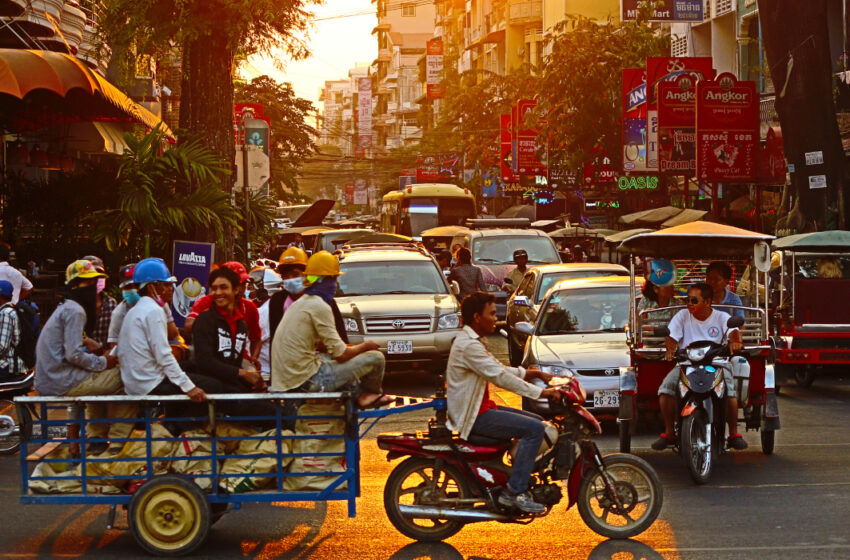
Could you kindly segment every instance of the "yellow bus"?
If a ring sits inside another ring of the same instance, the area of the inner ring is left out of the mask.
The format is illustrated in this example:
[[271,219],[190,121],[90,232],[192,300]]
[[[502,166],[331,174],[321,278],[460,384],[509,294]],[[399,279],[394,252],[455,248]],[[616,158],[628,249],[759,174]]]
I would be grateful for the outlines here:
[[464,225],[467,218],[476,218],[476,207],[474,195],[467,189],[448,184],[428,183],[409,185],[400,190],[388,193],[382,198],[381,227],[382,232],[401,234],[419,239],[423,231],[439,226]]

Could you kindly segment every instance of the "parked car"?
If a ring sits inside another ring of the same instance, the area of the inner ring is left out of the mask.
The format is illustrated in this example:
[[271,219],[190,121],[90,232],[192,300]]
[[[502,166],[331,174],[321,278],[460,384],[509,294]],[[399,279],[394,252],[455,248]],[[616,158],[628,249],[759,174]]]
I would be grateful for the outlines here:
[[[574,375],[588,394],[585,407],[601,419],[615,419],[619,408],[619,368],[631,365],[625,329],[629,320],[629,277],[619,276],[602,277],[561,281],[551,288],[542,303],[536,323],[520,322],[515,324],[514,329],[528,338],[522,362],[525,367],[535,367],[557,376]],[[523,409],[534,412],[548,412],[548,400],[523,399]]]
[[458,286],[450,286],[435,260],[425,250],[407,245],[395,246],[389,244],[346,247],[340,258],[341,273],[336,300],[340,308],[351,343],[358,344],[367,338],[377,342],[386,356],[388,371],[419,369],[444,372],[453,340],[461,330],[459,305],[455,295]]
[[507,301],[506,324],[508,335],[508,347],[510,363],[514,366],[519,365],[527,337],[517,332],[513,327],[518,322],[535,323],[542,301],[551,287],[563,280],[596,277],[629,275],[628,269],[620,265],[607,263],[565,263],[561,264],[544,265],[530,268]]

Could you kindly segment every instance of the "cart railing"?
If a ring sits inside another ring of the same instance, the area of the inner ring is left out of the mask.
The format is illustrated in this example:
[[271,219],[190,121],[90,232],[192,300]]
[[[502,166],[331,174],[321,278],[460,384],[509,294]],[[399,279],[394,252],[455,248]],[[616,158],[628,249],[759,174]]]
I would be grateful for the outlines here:
[[[71,397],[17,396],[16,405],[35,412],[31,430],[25,430],[20,456],[21,466],[21,503],[94,504],[128,504],[136,487],[151,477],[168,472],[178,472],[193,479],[206,493],[210,503],[346,500],[350,517],[356,514],[355,499],[359,494],[359,455],[360,423],[371,422],[364,434],[381,418],[394,413],[445,406],[445,401],[424,399],[411,405],[409,400],[386,410],[355,411],[352,393],[331,393],[284,393],[208,395],[205,415],[190,417],[165,417],[159,408],[166,403],[190,401],[185,395],[131,397],[127,395]],[[118,403],[137,406],[137,414],[131,418],[92,420],[84,416],[65,418],[59,412],[70,406]],[[86,437],[88,426],[105,423],[133,423],[136,428],[125,437],[109,437],[110,450],[97,456],[89,452],[87,445],[107,442],[105,438]],[[231,401],[255,401],[273,404],[274,416],[224,416],[220,411]],[[312,404],[313,415],[295,414],[285,410],[292,401]],[[69,429],[67,438],[63,433],[70,425],[77,428],[79,436]],[[246,426],[262,424],[258,432]],[[262,463],[262,470],[250,470]]]
[[[645,309],[638,313],[637,345],[637,349],[656,350],[664,349],[665,337],[656,336],[654,332],[657,327],[667,326],[673,315],[687,306],[681,305],[659,308]],[[734,310],[738,309],[743,310],[745,323],[739,329],[742,335],[745,348],[761,348],[763,342],[768,339],[766,317],[765,310],[758,308],[723,304],[722,307]]]

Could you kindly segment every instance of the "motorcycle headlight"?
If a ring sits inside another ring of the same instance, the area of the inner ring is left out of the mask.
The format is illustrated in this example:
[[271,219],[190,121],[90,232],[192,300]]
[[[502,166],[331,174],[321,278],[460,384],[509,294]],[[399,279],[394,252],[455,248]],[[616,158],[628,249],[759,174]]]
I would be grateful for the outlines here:
[[438,330],[457,329],[460,325],[460,313],[452,313],[440,316],[438,322]]
[[352,318],[344,318],[344,323],[346,332],[351,333],[359,333],[359,328],[358,324],[356,320]]
[[699,346],[701,347],[690,348],[686,350],[686,354],[688,359],[692,362],[698,362],[704,359],[710,348],[709,346]]

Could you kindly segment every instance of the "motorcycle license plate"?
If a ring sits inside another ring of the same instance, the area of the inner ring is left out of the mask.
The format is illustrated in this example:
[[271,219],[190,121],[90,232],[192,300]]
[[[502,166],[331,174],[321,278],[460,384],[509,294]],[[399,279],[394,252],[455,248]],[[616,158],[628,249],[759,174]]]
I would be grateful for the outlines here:
[[594,394],[594,408],[610,408],[619,406],[619,391],[615,390],[607,390],[603,391],[596,391]]
[[413,352],[413,345],[412,341],[408,340],[391,340],[387,342],[387,354],[409,354]]

